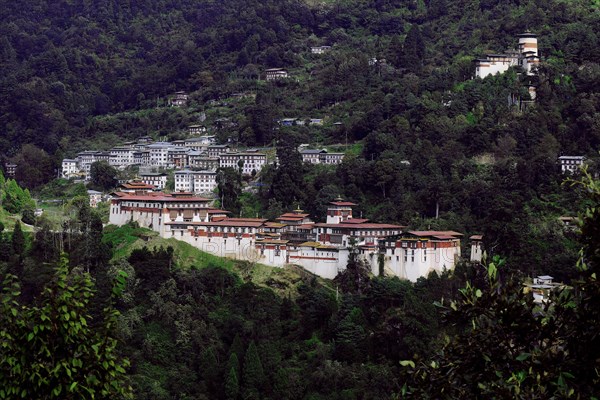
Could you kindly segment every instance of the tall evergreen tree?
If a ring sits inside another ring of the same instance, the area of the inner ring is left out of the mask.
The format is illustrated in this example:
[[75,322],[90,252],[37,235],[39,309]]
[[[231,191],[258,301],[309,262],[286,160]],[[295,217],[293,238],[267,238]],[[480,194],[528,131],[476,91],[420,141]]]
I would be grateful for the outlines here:
[[239,383],[238,379],[237,374],[234,368],[230,368],[225,381],[225,395],[227,400],[236,400],[239,395]]
[[404,42],[401,66],[412,72],[419,73],[423,64],[423,59],[425,55],[425,43],[418,25],[413,24],[408,32]]
[[25,238],[19,221],[17,221],[14,228],[12,236],[12,247],[15,254],[23,255],[25,248]]
[[260,399],[260,391],[265,381],[265,377],[261,361],[254,341],[251,341],[249,345],[244,359],[242,383],[242,394],[245,399]]

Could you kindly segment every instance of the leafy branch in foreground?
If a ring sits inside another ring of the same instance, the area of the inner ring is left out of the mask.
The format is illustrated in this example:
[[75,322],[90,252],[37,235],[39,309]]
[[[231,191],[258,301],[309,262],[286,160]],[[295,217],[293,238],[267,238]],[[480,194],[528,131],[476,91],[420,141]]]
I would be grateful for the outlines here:
[[594,390],[600,383],[600,328],[597,323],[600,316],[600,284],[597,278],[600,267],[600,184],[585,169],[580,179],[571,182],[586,189],[591,203],[582,216],[581,221],[583,247],[578,265],[581,278],[572,282],[574,286],[553,292],[546,303],[535,304],[531,295],[524,292],[522,283],[513,276],[501,276],[498,266],[503,262],[497,257],[487,265],[486,281],[478,287],[469,281],[461,291],[459,299],[447,305],[438,304],[443,310],[443,314],[456,330],[455,335],[445,337],[444,342],[431,360],[406,360],[402,362],[406,381],[402,391],[402,396],[426,399],[487,398],[532,399],[559,398],[593,398]]
[[[117,352],[117,342],[112,333],[119,312],[110,307],[104,309],[105,320],[92,330],[89,324],[90,318],[88,314],[93,296],[93,284],[89,274],[77,270],[69,271],[67,258],[63,255],[57,266],[53,280],[44,290],[33,307],[19,303],[20,287],[15,276],[11,275],[6,276],[0,296],[0,399],[26,398],[31,399],[108,399],[131,398],[131,390],[126,381],[125,369],[129,366],[128,360],[120,358]],[[119,288],[112,292],[118,295]]]

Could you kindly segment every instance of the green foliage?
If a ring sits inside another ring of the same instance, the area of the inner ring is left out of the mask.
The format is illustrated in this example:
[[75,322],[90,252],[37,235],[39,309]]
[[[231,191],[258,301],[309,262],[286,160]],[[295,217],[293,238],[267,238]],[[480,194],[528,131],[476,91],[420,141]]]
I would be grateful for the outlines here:
[[30,210],[36,207],[28,189],[22,189],[15,180],[9,179],[4,185],[0,187],[2,191],[2,205],[9,213],[16,214],[23,212],[25,210]]
[[239,388],[238,375],[234,368],[230,368],[225,382],[225,398],[228,400],[235,400],[238,398],[240,389]]
[[128,361],[119,357],[116,350],[117,343],[111,332],[119,312],[112,309],[105,309],[105,321],[95,329],[90,328],[88,314],[93,295],[93,284],[89,275],[76,271],[69,272],[67,259],[63,257],[57,267],[53,281],[45,288],[39,299],[38,305],[31,306],[19,303],[20,288],[15,276],[6,276],[3,286],[0,318],[1,322],[0,335],[2,339],[0,350],[0,398],[45,398],[68,399],[115,398],[132,398],[125,377]]
[[220,206],[224,209],[232,212],[234,216],[238,216],[241,210],[240,197],[242,193],[242,177],[240,172],[230,167],[218,168],[216,179],[218,187],[219,195],[221,202]]
[[118,182],[117,179],[117,170],[105,161],[98,161],[91,164],[90,169],[90,188],[101,191],[105,191],[115,188]]
[[444,316],[457,328],[457,333],[447,337],[432,359],[415,362],[408,360],[404,362],[407,384],[403,390],[403,394],[423,398],[477,398],[482,397],[529,398],[574,398],[591,396],[600,381],[597,370],[598,348],[597,328],[591,321],[597,318],[600,289],[596,277],[600,236],[597,232],[600,219],[596,209],[600,203],[600,186],[585,169],[582,178],[571,182],[586,188],[591,201],[582,218],[582,229],[585,257],[579,263],[581,277],[573,282],[573,287],[559,289],[550,295],[547,301],[535,306],[532,295],[524,291],[520,280],[505,272],[504,261],[496,257],[488,264],[482,280],[477,283],[468,282],[460,291],[461,297],[445,306]]
[[261,361],[254,341],[251,341],[245,354],[242,373],[242,394],[244,398],[251,399],[259,399],[261,390],[265,382],[265,377]]
[[25,237],[21,228],[21,224],[17,221],[14,228],[12,235],[12,248],[15,254],[23,255],[25,251]]

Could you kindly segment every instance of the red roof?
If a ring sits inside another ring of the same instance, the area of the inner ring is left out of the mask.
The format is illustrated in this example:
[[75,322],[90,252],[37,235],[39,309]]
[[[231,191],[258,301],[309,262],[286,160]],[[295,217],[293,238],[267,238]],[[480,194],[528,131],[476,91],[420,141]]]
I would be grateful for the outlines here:
[[206,198],[200,197],[189,196],[183,197],[175,197],[171,195],[160,192],[147,193],[141,194],[135,194],[119,192],[115,192],[114,194],[123,200],[146,201],[176,202],[208,202],[212,200]]
[[339,201],[334,201],[329,203],[338,206],[357,206],[357,204],[351,202]]
[[128,182],[120,185],[120,187],[127,189],[149,189],[151,190],[155,188],[155,186],[150,184],[147,184],[143,182]]
[[425,237],[442,236],[446,236],[450,238],[456,238],[462,236],[463,236],[463,234],[453,231],[409,231],[408,233],[416,236]]
[[352,218],[344,221],[344,223],[349,224],[363,224],[369,221],[368,219],[362,219],[356,218],[358,219]]
[[267,219],[257,218],[229,218],[226,220],[236,222],[259,222],[263,223],[267,221]]
[[192,222],[174,221],[165,223],[168,225],[177,225],[200,226],[215,226],[238,227],[259,227],[263,225],[263,221],[258,220],[256,221],[241,221],[234,219],[223,219],[218,221],[214,220],[210,222]]
[[468,239],[475,240],[481,240],[483,239],[483,235],[473,235]]
[[406,227],[404,226],[388,224],[370,223],[357,224],[345,223],[333,224],[321,223],[317,223],[314,227],[337,228],[360,229],[401,229]]
[[287,225],[275,222],[266,222],[265,225],[265,227],[274,228],[282,228],[286,226]]
[[288,213],[287,213],[286,213],[276,218],[279,219],[302,219],[309,216],[309,214]]
[[315,224],[313,223],[311,224],[305,224],[299,225],[295,228],[299,230],[301,229],[308,230],[314,229],[313,228]]

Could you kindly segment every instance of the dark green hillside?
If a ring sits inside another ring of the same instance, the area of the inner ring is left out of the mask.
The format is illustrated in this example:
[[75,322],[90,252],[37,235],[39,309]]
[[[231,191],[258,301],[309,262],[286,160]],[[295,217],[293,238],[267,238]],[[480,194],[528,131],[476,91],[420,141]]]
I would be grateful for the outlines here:
[[[83,149],[106,149],[117,143],[144,135],[172,139],[183,138],[187,126],[205,117],[210,128],[223,117],[235,123],[230,128],[214,130],[220,140],[252,146],[278,143],[286,163],[264,174],[259,206],[263,214],[300,205],[321,218],[324,204],[340,193],[361,205],[363,216],[376,220],[397,222],[415,227],[439,227],[486,234],[489,247],[509,256],[511,266],[522,266],[528,258],[546,259],[549,251],[573,261],[575,252],[555,221],[559,215],[573,215],[579,208],[576,193],[565,193],[556,163],[557,155],[587,155],[594,164],[600,143],[598,83],[600,79],[599,12],[597,3],[586,1],[532,1],[510,2],[478,1],[361,1],[314,3],[295,1],[122,1],[2,2],[0,69],[0,152],[20,165],[16,178],[31,189],[54,177],[60,159]],[[516,47],[516,35],[527,30],[537,33],[543,62],[536,77],[527,79],[515,72],[473,81],[473,59],[487,52],[500,52]],[[338,170],[302,168],[288,152],[299,143],[310,143],[317,147],[360,143]],[[524,82],[538,87],[536,105],[523,110],[508,103],[509,98],[527,99]],[[276,118],[323,118],[324,126],[277,127]],[[192,94],[189,108],[166,107],[169,94],[182,89]],[[264,82],[264,69],[284,66],[293,78],[275,83]],[[333,50],[321,55],[310,54],[310,46],[331,45]],[[550,261],[546,272],[556,271],[563,260]],[[233,93],[254,93],[256,97],[234,98]]]

